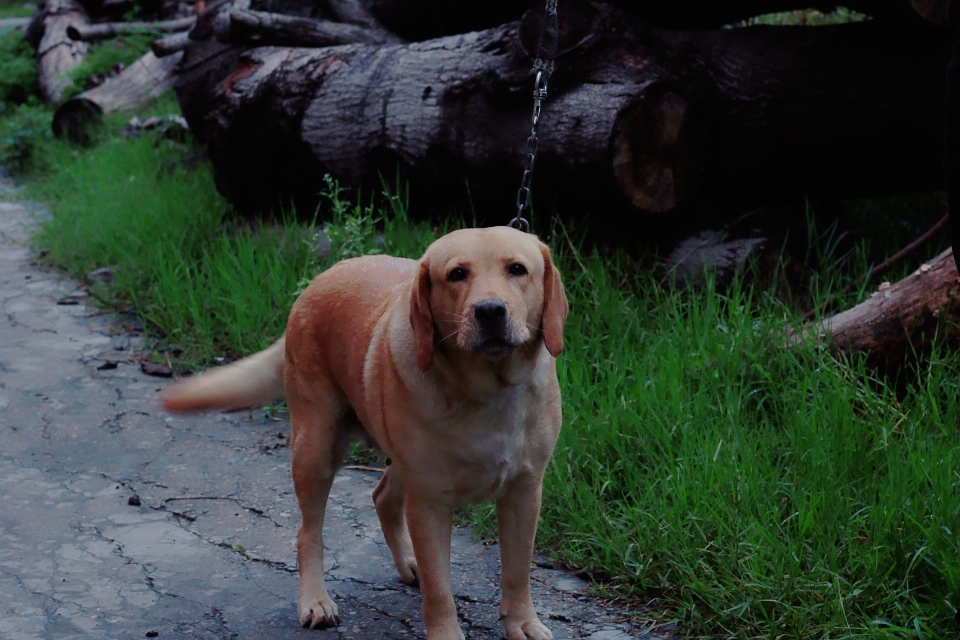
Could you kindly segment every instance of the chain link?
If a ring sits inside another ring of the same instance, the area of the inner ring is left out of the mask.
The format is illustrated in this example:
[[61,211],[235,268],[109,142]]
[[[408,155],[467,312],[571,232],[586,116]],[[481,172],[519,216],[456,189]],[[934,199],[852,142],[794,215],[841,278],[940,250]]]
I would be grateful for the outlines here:
[[539,144],[538,127],[541,115],[542,103],[547,97],[548,81],[554,70],[553,58],[556,52],[558,32],[557,17],[557,0],[546,0],[546,10],[536,58],[532,70],[535,74],[530,134],[526,144],[526,163],[516,198],[517,211],[515,216],[507,225],[528,233],[531,228],[530,222],[522,216],[530,204],[532,176]]

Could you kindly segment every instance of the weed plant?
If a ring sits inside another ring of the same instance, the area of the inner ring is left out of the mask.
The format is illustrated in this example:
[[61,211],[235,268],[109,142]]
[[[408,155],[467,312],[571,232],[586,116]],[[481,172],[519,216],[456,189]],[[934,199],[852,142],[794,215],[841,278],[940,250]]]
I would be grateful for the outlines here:
[[52,109],[42,104],[39,94],[39,82],[37,77],[35,51],[19,32],[11,31],[0,36],[0,110],[0,163],[17,174],[23,175],[39,173],[50,150],[52,138],[50,127]]
[[[960,589],[960,439],[957,393],[960,358],[942,343],[896,387],[868,370],[858,357],[836,360],[814,344],[788,345],[782,330],[805,310],[741,279],[721,291],[710,283],[698,291],[675,291],[617,250],[584,249],[570,239],[575,235],[559,226],[549,234],[571,304],[563,354],[557,361],[564,402],[565,425],[545,480],[539,547],[560,563],[589,570],[600,590],[652,604],[648,614],[682,621],[681,632],[716,637],[809,638],[943,638],[955,636]],[[416,257],[441,229],[408,220],[405,194],[391,191],[381,207],[368,197],[353,201],[333,180],[327,184],[325,205],[332,220],[322,229],[291,222],[253,225],[230,218],[206,168],[166,170],[184,152],[148,136],[80,150],[61,145],[51,163],[57,170],[31,186],[30,196],[49,200],[53,215],[37,239],[51,260],[81,279],[91,268],[110,266],[115,282],[94,292],[107,304],[134,308],[168,348],[178,343],[192,360],[259,350],[279,335],[298,284],[341,258],[373,252]],[[828,266],[840,264],[836,236],[818,234],[823,269],[810,289],[819,300],[849,282],[849,274]],[[490,508],[470,512],[481,532],[495,532]]]
[[35,51],[20,33],[16,31],[11,31],[0,35],[0,90],[0,116],[6,115],[9,110],[17,105],[25,103],[39,92],[39,82],[36,69]]

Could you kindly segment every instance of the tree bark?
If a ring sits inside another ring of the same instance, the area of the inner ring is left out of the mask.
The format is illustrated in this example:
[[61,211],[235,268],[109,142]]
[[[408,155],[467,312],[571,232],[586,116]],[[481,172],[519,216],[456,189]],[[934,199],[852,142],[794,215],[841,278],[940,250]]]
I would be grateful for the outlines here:
[[38,9],[38,14],[31,29],[31,38],[39,38],[37,45],[37,63],[41,95],[47,102],[58,103],[65,88],[70,85],[69,72],[81,63],[89,47],[88,43],[72,40],[67,34],[67,29],[72,25],[82,27],[89,24],[89,20],[82,6],[74,0],[46,0]]
[[126,22],[104,23],[89,25],[70,25],[67,29],[67,34],[71,39],[91,42],[115,37],[122,34],[144,31],[175,32],[190,30],[195,24],[195,17],[187,17],[174,20],[154,22]]
[[951,0],[910,0],[910,4],[914,11],[925,20],[931,24],[939,26],[949,26],[948,7]]
[[88,135],[88,128],[91,123],[99,120],[105,113],[134,110],[150,99],[157,97],[172,86],[174,70],[179,62],[181,53],[158,59],[152,52],[148,52],[116,76],[108,79],[101,85],[76,96],[60,105],[54,115],[52,126],[55,135],[74,141],[84,140]]
[[[408,40],[417,41],[488,28],[517,19],[528,9],[543,6],[543,0],[492,0],[482,3],[452,3],[445,0],[370,0],[371,11],[387,28]],[[814,8],[829,14],[839,4],[834,0],[642,0],[611,0],[614,4],[632,19],[645,21],[666,28],[693,30],[717,29],[758,15]],[[846,0],[842,5],[875,19],[902,25],[918,21],[918,13],[926,17],[926,10],[920,5],[945,4],[950,0]],[[560,2],[559,11],[564,11],[564,3]]]
[[374,44],[394,44],[401,40],[387,31],[346,23],[284,15],[284,14],[236,9],[231,9],[228,14],[230,27],[228,32],[216,34],[219,40],[226,42],[239,42],[263,45],[313,47],[332,46],[360,42]]
[[[821,194],[848,196],[935,187],[941,183],[944,35],[874,21],[828,27],[757,27],[700,32],[673,32],[644,25],[634,28],[620,13],[604,5],[582,5],[577,20],[561,22],[561,52],[541,120],[534,194],[554,194],[570,208],[621,211],[624,198],[636,224],[645,216],[682,211],[703,198],[745,206]],[[465,175],[477,208],[505,212],[512,210],[530,124],[529,38],[538,31],[527,22],[402,46],[351,45],[318,49],[190,47],[177,80],[177,94],[190,125],[207,143],[220,189],[242,208],[318,192],[324,172],[353,183],[404,164],[414,189],[428,195],[461,192]]]
[[894,284],[885,283],[865,301],[814,326],[803,329],[806,335],[814,335],[827,342],[833,354],[865,352],[871,365],[902,362],[912,354],[919,352],[935,338],[947,331],[951,337],[957,337],[960,321],[960,280],[951,250],[948,249],[906,278]]
[[189,32],[183,31],[155,40],[151,43],[151,51],[158,57],[165,57],[181,51],[191,44],[189,36]]

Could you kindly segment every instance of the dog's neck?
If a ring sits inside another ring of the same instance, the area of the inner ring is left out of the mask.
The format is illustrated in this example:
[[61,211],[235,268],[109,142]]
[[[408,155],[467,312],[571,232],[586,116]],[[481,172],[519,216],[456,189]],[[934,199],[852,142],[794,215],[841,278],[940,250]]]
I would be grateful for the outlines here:
[[454,347],[437,348],[428,375],[433,369],[433,374],[441,377],[448,386],[462,396],[475,401],[485,402],[502,393],[530,383],[535,378],[534,373],[543,363],[543,358],[550,358],[541,339],[521,344],[502,358],[491,359],[478,352],[465,350]]

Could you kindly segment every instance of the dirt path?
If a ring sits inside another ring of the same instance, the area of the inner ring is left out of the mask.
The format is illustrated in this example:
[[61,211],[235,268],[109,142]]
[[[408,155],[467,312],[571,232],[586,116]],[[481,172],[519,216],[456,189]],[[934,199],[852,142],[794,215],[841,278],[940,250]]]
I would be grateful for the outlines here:
[[[308,631],[296,625],[295,535],[299,519],[289,474],[288,423],[245,414],[174,418],[160,412],[155,397],[167,381],[145,376],[132,361],[140,338],[110,335],[111,318],[86,305],[77,283],[31,266],[31,252],[23,245],[32,223],[27,208],[16,202],[2,202],[8,183],[0,183],[0,598],[0,637],[15,640],[62,638],[423,638],[419,592],[400,583],[380,532],[370,496],[377,474],[345,470],[335,480],[326,524],[330,587],[340,604],[343,624],[335,630]],[[534,571],[535,603],[557,638],[621,639],[646,636],[622,614],[596,606],[585,594],[587,585],[576,577],[538,566]],[[458,531],[453,544],[454,586],[463,627],[469,638],[501,638],[497,615],[498,549],[484,547]],[[104,368],[104,362],[120,360],[115,368]],[[141,504],[128,504],[135,494]]]

